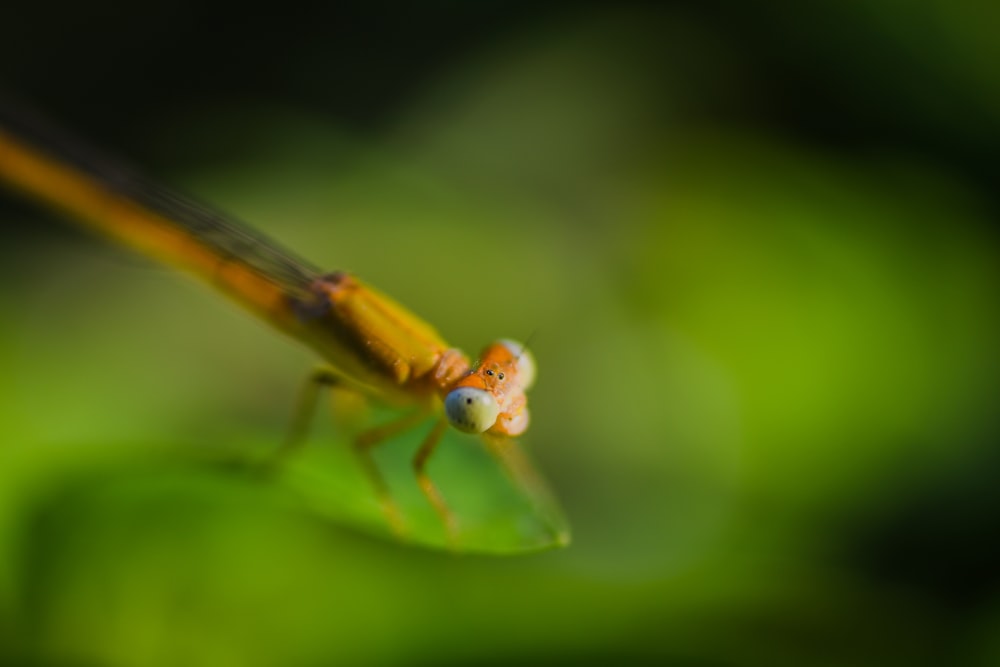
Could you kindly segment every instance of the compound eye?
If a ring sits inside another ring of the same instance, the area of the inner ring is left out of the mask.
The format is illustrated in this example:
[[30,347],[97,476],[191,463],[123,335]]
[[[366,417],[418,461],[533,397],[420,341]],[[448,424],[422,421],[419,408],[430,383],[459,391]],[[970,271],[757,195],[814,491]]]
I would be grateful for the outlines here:
[[500,343],[506,347],[514,355],[517,360],[517,370],[518,368],[517,380],[521,387],[525,390],[529,389],[533,384],[537,374],[535,361],[533,355],[521,344],[515,341],[508,339],[501,339]]
[[450,391],[445,400],[445,412],[449,422],[454,428],[467,433],[482,433],[494,425],[500,412],[499,405],[492,394],[484,390],[471,387],[460,387]]

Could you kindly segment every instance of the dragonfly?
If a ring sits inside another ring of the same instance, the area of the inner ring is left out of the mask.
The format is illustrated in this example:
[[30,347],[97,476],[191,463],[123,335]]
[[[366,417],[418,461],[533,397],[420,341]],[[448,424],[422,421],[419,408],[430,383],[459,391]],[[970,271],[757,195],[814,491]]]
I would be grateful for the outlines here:
[[[460,350],[446,343],[436,329],[394,300],[347,271],[324,272],[233,217],[158,184],[16,106],[0,98],[0,182],[86,226],[158,260],[200,278],[278,330],[314,350],[322,361],[305,383],[287,440],[276,450],[274,461],[280,461],[299,448],[306,438],[321,390],[343,389],[410,410],[406,415],[356,434],[351,443],[393,533],[404,538],[407,532],[405,521],[373,457],[373,448],[434,418],[412,461],[418,488],[440,518],[451,546],[460,545],[460,521],[426,468],[448,428],[479,435],[489,452],[499,461],[518,490],[538,508],[555,506],[550,490],[517,445],[531,420],[526,396],[536,377],[536,363],[530,350],[512,339],[500,339],[485,346],[474,363]],[[570,536],[562,520],[552,520],[554,542],[566,544]]]

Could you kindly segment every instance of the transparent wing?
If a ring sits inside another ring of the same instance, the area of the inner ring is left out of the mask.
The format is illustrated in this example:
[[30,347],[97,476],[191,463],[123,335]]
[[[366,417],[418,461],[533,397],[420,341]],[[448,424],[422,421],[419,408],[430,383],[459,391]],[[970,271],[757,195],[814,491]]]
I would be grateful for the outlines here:
[[35,111],[0,94],[0,129],[5,129],[40,152],[87,175],[106,189],[158,215],[214,251],[225,261],[239,263],[281,287],[292,295],[308,295],[308,286],[322,274],[318,269],[262,234],[258,233],[232,217],[184,195],[159,185],[123,162],[108,157],[71,134],[50,123]]
[[551,531],[550,536],[555,545],[560,546],[568,545],[571,538],[569,524],[559,503],[544,477],[516,438],[501,437],[484,434],[482,439],[487,450],[494,459],[498,461],[511,481],[531,504],[537,515]]

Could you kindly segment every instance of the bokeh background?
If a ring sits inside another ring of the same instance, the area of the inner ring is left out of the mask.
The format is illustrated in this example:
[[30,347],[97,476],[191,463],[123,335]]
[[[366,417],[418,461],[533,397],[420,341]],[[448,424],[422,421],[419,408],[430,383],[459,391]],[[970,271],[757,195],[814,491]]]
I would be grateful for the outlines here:
[[[204,452],[259,452],[280,441],[311,356],[192,281],[128,254],[4,193],[0,208],[0,663],[49,665],[610,664],[759,665],[1000,664],[1000,508],[998,154],[1000,147],[1000,8],[974,0],[660,3],[382,2],[296,7],[94,0],[86,3],[13,3],[0,22],[0,82],[90,140],[242,218],[325,267],[352,269],[435,323],[450,341],[472,351],[497,336],[530,337],[541,368],[527,445],[564,504],[575,536],[570,548],[520,556],[455,555],[371,536],[213,462]],[[431,470],[457,506],[497,481],[489,466],[458,447],[444,447]],[[406,472],[406,446],[380,454],[385,466]],[[420,498],[401,473],[394,485],[417,506]],[[358,489],[341,502],[371,508],[371,499]]]

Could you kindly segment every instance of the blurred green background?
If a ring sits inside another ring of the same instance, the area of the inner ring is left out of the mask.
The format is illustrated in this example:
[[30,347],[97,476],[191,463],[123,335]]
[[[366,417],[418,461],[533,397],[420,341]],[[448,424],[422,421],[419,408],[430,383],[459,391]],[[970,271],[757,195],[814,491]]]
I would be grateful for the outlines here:
[[[980,2],[850,0],[810,3],[757,0],[650,4],[383,2],[292,9],[168,2],[11,6],[0,26],[0,82],[96,143],[253,224],[324,267],[353,270],[436,324],[448,340],[472,352],[498,336],[530,338],[541,368],[527,445],[564,503],[575,537],[570,548],[523,556],[455,556],[371,536],[213,462],[214,452],[259,453],[280,442],[311,356],[199,285],[133,256],[4,194],[0,259],[0,663],[49,665],[608,664],[771,665],[1000,664],[1000,506],[998,156],[1000,145],[1000,9]],[[450,446],[431,468],[455,507],[489,504],[497,473],[467,447]],[[380,454],[411,508],[421,504],[407,476],[405,448]],[[373,508],[359,486],[336,503]],[[337,451],[321,433],[310,451]]]

